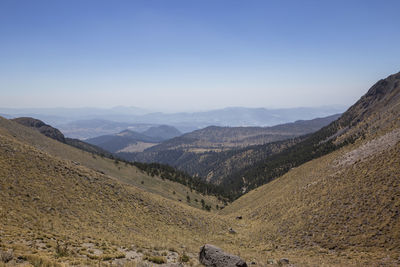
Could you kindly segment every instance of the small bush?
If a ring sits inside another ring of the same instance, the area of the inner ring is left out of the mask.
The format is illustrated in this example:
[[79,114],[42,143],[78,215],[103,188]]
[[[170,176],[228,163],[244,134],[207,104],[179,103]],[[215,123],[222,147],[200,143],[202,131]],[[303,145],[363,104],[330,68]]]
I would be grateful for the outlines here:
[[188,256],[185,254],[184,254],[180,256],[179,261],[182,262],[188,262],[190,260],[189,256]]
[[38,267],[61,267],[61,265],[48,259],[44,257],[41,257],[37,255],[28,255],[26,258],[33,266]]
[[103,255],[102,258],[103,261],[108,261],[113,259],[113,256],[111,255],[105,254],[107,255]]
[[161,256],[146,256],[142,259],[158,264],[162,264],[167,262],[165,258]]
[[116,259],[121,259],[126,257],[127,256],[123,253],[120,253],[116,255],[115,256]]
[[7,263],[8,262],[12,260],[14,256],[12,251],[0,251],[0,258],[1,262]]
[[94,260],[98,260],[99,258],[99,256],[90,254],[86,254],[86,256],[90,259]]
[[69,254],[67,245],[65,242],[64,246],[61,246],[57,240],[56,247],[56,251],[55,249],[56,255],[57,258],[62,257],[68,256]]

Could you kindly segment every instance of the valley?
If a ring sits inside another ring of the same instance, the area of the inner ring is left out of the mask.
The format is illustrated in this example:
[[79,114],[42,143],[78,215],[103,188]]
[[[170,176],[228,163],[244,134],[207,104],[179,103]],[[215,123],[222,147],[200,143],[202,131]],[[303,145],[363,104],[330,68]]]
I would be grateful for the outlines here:
[[[377,82],[345,113],[319,121],[307,121],[267,128],[223,128],[213,127],[170,139],[144,151],[157,150],[158,146],[173,152],[180,149],[202,157],[197,161],[186,161],[221,170],[206,180],[216,186],[209,189],[203,179],[189,176],[168,166],[159,164],[132,163],[101,152],[101,148],[92,146],[90,151],[84,142],[69,144],[50,126],[28,118],[21,120],[0,119],[0,250],[2,258],[1,266],[25,265],[42,266],[107,266],[112,265],[133,266],[200,266],[198,255],[200,247],[207,243],[216,245],[256,266],[279,265],[283,257],[295,266],[379,266],[395,266],[399,264],[400,159],[400,72]],[[219,142],[221,150],[204,152],[194,151],[203,145],[209,148]],[[216,165],[208,164],[204,153],[214,154]],[[231,203],[221,195],[221,191],[232,193]],[[220,186],[224,189],[207,195]]]
[[371,267],[400,267],[400,105],[399,0],[306,1],[158,0],[154,1],[44,0],[0,0],[0,267]]

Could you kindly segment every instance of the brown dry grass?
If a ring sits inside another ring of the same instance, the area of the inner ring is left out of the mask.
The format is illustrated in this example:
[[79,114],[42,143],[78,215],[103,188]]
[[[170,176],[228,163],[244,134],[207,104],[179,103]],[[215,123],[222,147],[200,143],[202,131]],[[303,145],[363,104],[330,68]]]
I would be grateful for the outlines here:
[[[130,246],[134,244],[138,246],[174,247],[178,249],[183,245],[191,251],[196,251],[200,245],[210,239],[222,239],[228,224],[214,214],[190,207],[186,204],[166,199],[162,197],[122,183],[108,176],[82,166],[77,166],[72,162],[56,158],[5,135],[0,135],[0,207],[1,245],[15,249],[17,253],[38,252],[44,256],[55,257],[55,241],[68,244],[72,257],[76,255],[72,252],[84,242],[91,241],[98,243],[106,243],[105,247]],[[44,249],[40,246],[33,245],[32,240],[44,240],[44,246],[50,245]]]
[[341,158],[347,158],[346,154],[359,148],[362,142],[302,165],[276,180],[252,191],[237,200],[229,207],[224,209],[223,213],[233,217],[237,215],[244,215],[243,225],[241,229],[252,241],[255,251],[265,251],[265,253],[279,253],[283,254],[294,253],[292,257],[304,263],[308,261],[298,255],[295,251],[310,250],[310,255],[327,257],[328,262],[342,264],[343,256],[348,264],[356,264],[368,265],[381,263],[385,264],[397,264],[400,254],[400,179],[400,140],[396,140],[391,147],[379,153],[373,153],[351,165],[344,165],[339,163]]
[[121,163],[116,164],[114,160],[107,159],[75,148],[46,137],[36,131],[0,117],[0,133],[15,138],[23,143],[27,143],[33,146],[37,149],[57,158],[77,163],[95,171],[103,173],[117,180],[156,194],[172,200],[186,202],[186,196],[189,195],[192,200],[198,199],[199,202],[192,201],[188,204],[193,207],[202,208],[200,201],[203,198],[213,209],[217,205],[221,206],[222,202],[218,201],[217,197],[204,195],[195,191],[192,191],[187,187],[181,184],[167,180],[164,180],[157,176],[153,177],[142,172],[134,166]]

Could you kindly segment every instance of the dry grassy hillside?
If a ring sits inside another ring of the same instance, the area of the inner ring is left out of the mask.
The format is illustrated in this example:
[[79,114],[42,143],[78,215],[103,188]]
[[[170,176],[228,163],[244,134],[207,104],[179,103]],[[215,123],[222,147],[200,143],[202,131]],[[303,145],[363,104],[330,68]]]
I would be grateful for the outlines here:
[[163,180],[158,177],[152,177],[142,172],[134,166],[125,164],[120,162],[89,153],[51,139],[44,136],[34,129],[26,127],[0,117],[0,133],[6,133],[11,135],[18,140],[32,145],[36,148],[58,158],[73,161],[77,164],[80,164],[99,172],[111,176],[120,181],[133,185],[149,192],[155,193],[164,197],[175,200],[186,202],[187,196],[192,200],[188,204],[192,206],[201,208],[201,198],[214,209],[216,205],[221,205],[221,203],[216,197],[203,195],[181,184],[167,180]]
[[[369,134],[365,139],[360,139],[354,144],[293,169],[285,175],[244,195],[223,211],[224,214],[234,217],[240,215],[244,217],[242,231],[253,238],[254,249],[268,253],[289,254],[300,262],[305,263],[304,255],[324,255],[330,263],[344,264],[340,259],[344,257],[349,261],[345,264],[367,265],[387,264],[392,265],[400,264],[400,133],[398,117],[392,117],[391,126]],[[389,123],[383,119],[384,124]]]
[[163,251],[177,251],[181,254],[185,251],[192,253],[196,251],[200,245],[208,240],[224,239],[229,225],[217,215],[188,206],[122,183],[108,176],[82,166],[76,166],[73,162],[56,158],[1,132],[0,137],[0,224],[1,234],[0,245],[4,250],[13,249],[16,255],[26,255],[20,259],[27,259],[32,262],[41,257],[55,258],[60,257],[59,261],[80,264],[96,263],[98,259],[107,260],[120,257],[125,258],[127,254],[123,247],[129,252],[129,248],[133,245],[152,253],[156,250]]

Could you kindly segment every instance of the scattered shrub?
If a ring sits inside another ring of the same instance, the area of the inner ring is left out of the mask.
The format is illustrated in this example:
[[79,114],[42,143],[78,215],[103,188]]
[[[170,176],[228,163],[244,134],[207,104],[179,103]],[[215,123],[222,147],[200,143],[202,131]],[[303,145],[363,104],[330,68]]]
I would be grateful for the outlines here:
[[143,260],[147,260],[154,263],[158,264],[162,264],[167,262],[165,258],[161,256],[147,256],[143,257]]
[[31,263],[33,266],[38,267],[61,267],[61,265],[48,259],[47,258],[36,255],[29,255],[26,257],[30,264]]
[[102,258],[103,261],[108,261],[113,259],[113,255],[105,254],[107,255],[103,255]]
[[182,262],[188,262],[190,260],[189,256],[188,256],[185,254],[184,254],[180,256],[179,261]]
[[69,252],[68,251],[67,243],[64,244],[64,246],[61,246],[57,240],[57,242],[55,252],[56,252],[56,256],[57,258],[62,257],[68,256]]
[[14,256],[12,251],[0,251],[0,258],[1,262],[7,263],[8,262],[12,260]]
[[120,253],[114,256],[116,257],[114,258],[119,259],[124,258],[127,256],[123,253]]

